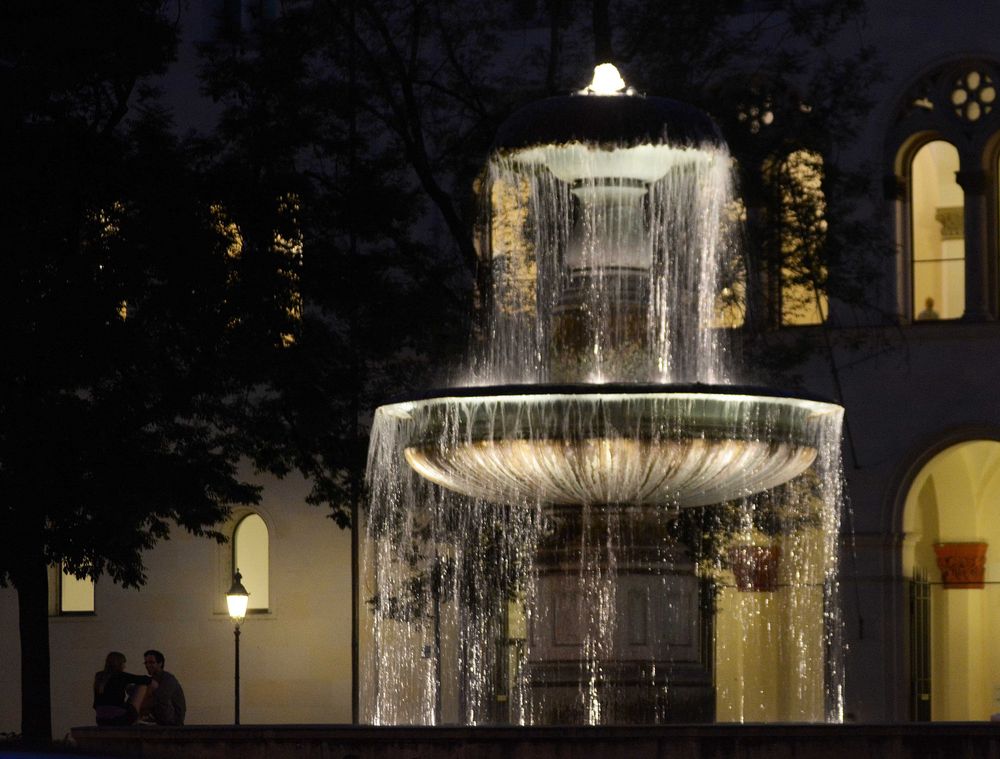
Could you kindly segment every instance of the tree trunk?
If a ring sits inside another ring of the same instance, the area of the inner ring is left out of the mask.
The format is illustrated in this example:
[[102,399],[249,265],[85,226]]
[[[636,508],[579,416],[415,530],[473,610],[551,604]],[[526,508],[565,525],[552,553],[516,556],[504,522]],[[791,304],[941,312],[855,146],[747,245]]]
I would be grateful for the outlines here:
[[21,566],[13,577],[18,596],[20,644],[21,650],[21,729],[24,742],[29,745],[49,743],[52,739],[48,602],[48,568],[41,550],[33,551],[24,551]]

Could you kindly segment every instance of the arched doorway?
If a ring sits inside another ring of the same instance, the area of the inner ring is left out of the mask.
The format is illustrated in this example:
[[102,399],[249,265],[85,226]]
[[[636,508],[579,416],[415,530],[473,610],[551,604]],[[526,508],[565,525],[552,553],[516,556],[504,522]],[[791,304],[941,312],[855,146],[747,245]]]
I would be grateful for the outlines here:
[[911,717],[936,721],[983,720],[1000,711],[1000,650],[994,637],[1000,626],[1000,441],[972,440],[948,447],[929,460],[914,478],[906,497],[903,518],[905,538],[902,555],[903,571],[910,583],[909,640],[911,683]]

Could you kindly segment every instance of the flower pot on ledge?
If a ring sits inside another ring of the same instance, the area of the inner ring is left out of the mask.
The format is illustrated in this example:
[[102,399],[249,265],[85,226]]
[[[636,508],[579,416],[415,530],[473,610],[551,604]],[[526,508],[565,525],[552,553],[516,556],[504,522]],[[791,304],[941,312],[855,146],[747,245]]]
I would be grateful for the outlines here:
[[943,589],[980,589],[984,588],[985,562],[987,542],[957,542],[955,543],[935,543],[934,549],[941,574]]
[[741,545],[730,546],[728,553],[729,562],[733,572],[737,590],[741,592],[770,592],[778,589],[778,573],[781,550],[779,545]]

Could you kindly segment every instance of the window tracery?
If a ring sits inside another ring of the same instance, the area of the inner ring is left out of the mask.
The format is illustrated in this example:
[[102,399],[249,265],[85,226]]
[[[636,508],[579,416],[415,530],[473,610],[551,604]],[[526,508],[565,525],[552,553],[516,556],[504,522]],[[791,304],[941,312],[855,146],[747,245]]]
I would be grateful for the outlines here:
[[921,322],[936,318],[982,321],[995,319],[998,305],[998,210],[997,168],[1000,157],[1000,119],[997,106],[1000,65],[986,59],[965,59],[937,67],[914,82],[902,100],[889,139],[894,176],[885,184],[898,210],[897,231],[904,265],[899,267],[899,306],[905,320]]

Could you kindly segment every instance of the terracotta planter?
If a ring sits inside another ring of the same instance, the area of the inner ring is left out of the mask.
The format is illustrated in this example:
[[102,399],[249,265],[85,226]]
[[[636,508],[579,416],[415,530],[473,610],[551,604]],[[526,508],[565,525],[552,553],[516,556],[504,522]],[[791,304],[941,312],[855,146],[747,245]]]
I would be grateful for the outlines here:
[[938,543],[933,545],[941,575],[944,589],[982,589],[984,585],[985,562],[987,542],[958,542],[956,543]]
[[729,560],[734,576],[737,589],[742,592],[768,592],[776,590],[778,586],[778,573],[781,548],[777,545],[736,545],[730,547],[728,554]]

